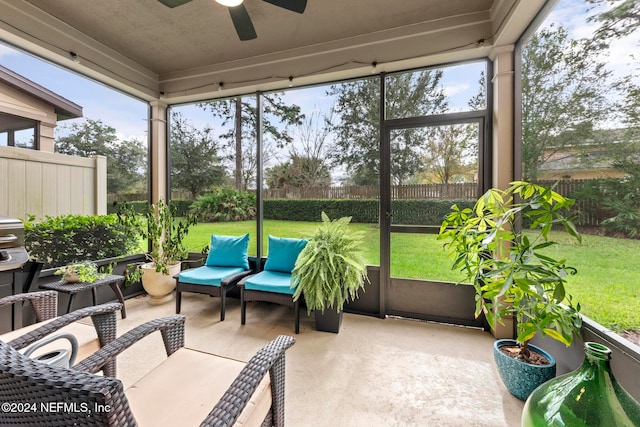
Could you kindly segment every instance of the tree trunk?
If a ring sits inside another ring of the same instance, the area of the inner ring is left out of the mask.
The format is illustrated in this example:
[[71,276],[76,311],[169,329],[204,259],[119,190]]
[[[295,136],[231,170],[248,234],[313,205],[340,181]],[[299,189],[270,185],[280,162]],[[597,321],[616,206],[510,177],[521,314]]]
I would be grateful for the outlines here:
[[242,191],[242,119],[242,100],[239,96],[236,101],[235,110],[235,186],[237,190]]

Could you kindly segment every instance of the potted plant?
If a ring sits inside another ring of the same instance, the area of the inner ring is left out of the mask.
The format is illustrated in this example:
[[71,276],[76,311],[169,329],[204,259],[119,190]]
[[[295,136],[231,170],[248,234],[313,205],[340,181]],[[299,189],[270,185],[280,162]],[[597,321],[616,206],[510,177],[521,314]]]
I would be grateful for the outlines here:
[[80,262],[69,264],[56,270],[54,274],[63,276],[63,280],[69,283],[75,283],[80,282],[91,283],[102,278],[106,277],[107,274],[99,271],[97,264],[89,261]]
[[[455,258],[452,268],[461,270],[476,290],[476,317],[483,313],[492,328],[507,316],[512,316],[518,325],[516,342],[498,340],[493,347],[501,377],[510,392],[523,400],[541,383],[555,376],[555,362],[546,352],[528,343],[538,333],[561,342],[569,346],[581,327],[580,304],[575,304],[565,290],[566,277],[577,270],[567,266],[564,259],[556,259],[548,249],[557,244],[548,237],[553,227],[562,226],[569,235],[581,242],[581,237],[567,214],[574,200],[566,198],[549,188],[521,181],[511,183],[506,190],[490,189],[478,199],[473,209],[460,209],[455,205],[442,223],[438,238],[447,240],[445,247],[453,251]],[[549,368],[545,370],[535,363],[541,354],[550,361]],[[514,349],[504,349],[506,344],[516,345]],[[514,368],[522,371],[514,376]],[[539,384],[530,382],[537,377]],[[533,378],[525,378],[527,371]],[[502,372],[503,368],[511,372]]]
[[292,282],[296,288],[293,297],[296,302],[303,294],[309,315],[314,310],[317,330],[337,333],[340,327],[344,303],[357,298],[358,292],[368,280],[365,261],[362,252],[363,233],[348,227],[352,217],[345,217],[331,221],[326,214],[322,211],[322,223],[318,228],[315,234],[300,253],[292,273]]
[[[180,272],[182,260],[188,256],[188,252],[184,246],[184,239],[188,233],[190,226],[197,222],[192,215],[180,220],[176,215],[176,208],[166,203],[161,198],[157,203],[150,205],[146,214],[146,224],[141,224],[134,212],[125,207],[121,209],[118,215],[122,222],[127,224],[132,228],[138,229],[143,237],[149,241],[151,249],[146,255],[148,262],[138,266],[142,284],[149,297],[148,302],[155,305],[170,301],[173,297],[172,293],[176,285],[174,276]],[[136,274],[134,269],[131,274]]]

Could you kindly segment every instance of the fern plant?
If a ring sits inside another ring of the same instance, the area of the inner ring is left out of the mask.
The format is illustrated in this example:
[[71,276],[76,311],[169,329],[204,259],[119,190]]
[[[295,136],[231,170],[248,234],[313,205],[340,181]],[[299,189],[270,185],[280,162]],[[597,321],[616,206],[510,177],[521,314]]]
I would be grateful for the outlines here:
[[333,221],[322,211],[322,223],[312,238],[299,255],[292,273],[292,282],[296,288],[293,298],[296,302],[303,294],[309,311],[318,310],[323,312],[328,307],[334,308],[338,311],[342,311],[346,301],[357,299],[357,293],[368,280],[365,261],[362,250],[364,233],[349,228],[351,217],[343,217]]

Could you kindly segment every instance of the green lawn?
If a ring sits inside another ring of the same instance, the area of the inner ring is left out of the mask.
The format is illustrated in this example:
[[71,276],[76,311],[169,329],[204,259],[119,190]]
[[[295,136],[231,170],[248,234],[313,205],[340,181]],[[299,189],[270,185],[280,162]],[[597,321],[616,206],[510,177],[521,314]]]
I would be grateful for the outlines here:
[[[566,257],[568,264],[578,268],[578,274],[569,278],[568,290],[582,306],[582,313],[605,326],[618,331],[640,329],[640,282],[634,274],[640,270],[640,240],[619,239],[588,235],[584,235],[582,244],[573,241],[563,233],[554,232],[551,237],[562,244],[547,250],[558,252],[553,256]],[[437,241],[435,235],[396,234],[391,236],[391,270],[394,277],[420,278],[457,282],[461,274],[450,269],[452,259],[442,249],[443,241]],[[208,244],[211,234],[236,235],[250,233],[250,255],[256,255],[255,221],[225,223],[201,223],[191,229],[186,241],[187,246],[191,251],[198,252]],[[310,237],[319,224],[312,222],[296,222],[264,220],[263,255],[267,250],[267,234],[281,237]],[[379,245],[379,229],[373,224],[352,224],[351,226],[364,231],[366,243],[364,249],[367,262],[377,266],[380,262]]]
[[564,233],[553,233],[552,238],[561,243],[555,248],[549,248],[560,257],[564,256],[568,264],[577,268],[578,273],[568,278],[568,290],[582,306],[582,313],[605,326],[617,331],[628,330],[640,330],[640,281],[636,275],[640,268],[640,240],[622,239],[589,235],[583,235],[582,245],[573,241]]

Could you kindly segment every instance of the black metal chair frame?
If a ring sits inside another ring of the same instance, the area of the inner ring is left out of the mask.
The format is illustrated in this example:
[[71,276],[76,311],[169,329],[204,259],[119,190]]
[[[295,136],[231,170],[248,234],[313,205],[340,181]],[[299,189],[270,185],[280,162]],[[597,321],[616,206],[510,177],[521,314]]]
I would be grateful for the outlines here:
[[182,292],[189,292],[207,295],[221,298],[220,317],[220,321],[225,321],[226,301],[227,292],[235,288],[239,281],[252,273],[251,269],[227,277],[222,280],[220,286],[205,285],[182,282],[181,283],[179,275],[175,275],[176,283],[176,314],[181,313]]
[[272,292],[253,290],[247,290],[244,283],[254,275],[244,277],[238,284],[239,289],[240,287],[241,307],[241,324],[245,326],[246,320],[246,303],[253,301],[269,302],[294,308],[295,316],[295,333],[298,334],[300,327],[300,299],[294,301],[292,295]]

